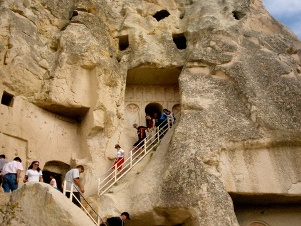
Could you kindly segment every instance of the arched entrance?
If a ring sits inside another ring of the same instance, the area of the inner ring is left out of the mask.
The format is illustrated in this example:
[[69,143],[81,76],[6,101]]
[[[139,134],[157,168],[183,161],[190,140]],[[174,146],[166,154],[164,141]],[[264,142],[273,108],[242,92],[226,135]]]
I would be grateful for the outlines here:
[[256,221],[252,223],[248,226],[267,226],[269,225],[261,221]]
[[174,67],[160,68],[152,67],[152,65],[143,65],[136,68],[129,69],[127,74],[124,104],[125,107],[124,112],[124,122],[121,134],[118,142],[121,144],[123,149],[129,151],[133,148],[133,144],[137,141],[137,130],[133,128],[133,124],[137,124],[140,126],[147,126],[147,122],[145,118],[146,114],[147,114],[154,118],[155,114],[157,114],[156,118],[160,118],[164,108],[172,110],[175,105],[180,104],[179,80],[179,76],[182,70],[182,67]]
[[71,169],[70,165],[60,161],[47,161],[43,169],[43,179],[45,183],[49,183],[50,181],[50,175],[53,175],[57,182],[58,189],[61,191],[62,191],[62,185],[61,187],[64,178],[63,178],[67,172]]
[[158,116],[159,117],[160,117],[163,110],[163,108],[161,104],[157,103],[150,103],[146,105],[145,110],[145,114],[151,116],[153,119],[156,113]]

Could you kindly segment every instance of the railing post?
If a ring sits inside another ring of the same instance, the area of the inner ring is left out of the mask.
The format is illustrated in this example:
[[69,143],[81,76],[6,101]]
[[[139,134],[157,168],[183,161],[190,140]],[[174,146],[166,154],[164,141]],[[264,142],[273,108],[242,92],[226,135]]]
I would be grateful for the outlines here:
[[168,127],[171,128],[172,128],[173,124],[174,124],[174,120],[173,116],[170,118],[168,118]]
[[72,201],[73,195],[73,184],[71,182],[71,187],[69,199]]
[[101,183],[100,177],[99,179],[98,177],[97,181],[98,195],[100,195]]
[[[70,196],[67,198],[71,200],[72,203],[73,198],[80,204],[80,208],[83,209],[88,216],[93,222],[96,226],[100,225],[100,221],[102,220],[98,214],[92,207],[80,192],[75,188],[77,193],[78,192],[79,192],[81,197],[83,198],[83,199],[93,211],[97,216],[97,221],[96,221],[83,204],[80,197],[79,196],[79,200],[76,196],[75,197],[73,193],[74,189],[74,185],[75,186],[73,182],[65,180],[63,186],[63,194],[66,195],[66,192],[70,192]],[[70,183],[70,190],[67,190],[67,182]]]
[[144,139],[144,156],[146,153],[146,148],[147,150],[146,143],[146,139]]
[[114,166],[114,180],[116,183],[117,179],[117,162]]
[[133,154],[131,150],[130,152],[130,168],[132,168],[133,158]]
[[66,185],[67,181],[65,179],[63,189],[63,195],[66,195]]

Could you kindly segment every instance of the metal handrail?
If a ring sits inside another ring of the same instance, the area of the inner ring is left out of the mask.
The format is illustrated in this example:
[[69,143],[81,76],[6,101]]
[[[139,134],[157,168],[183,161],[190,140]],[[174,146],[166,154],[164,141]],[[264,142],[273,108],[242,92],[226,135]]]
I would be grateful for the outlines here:
[[[80,204],[82,208],[89,217],[93,222],[94,224],[98,226],[100,225],[100,221],[107,226],[106,222],[104,222],[100,216],[98,214],[92,207],[84,197],[80,191],[79,192],[77,188],[72,181],[68,181],[66,179],[64,182],[63,191],[63,195],[67,196],[66,195],[66,192],[70,192],[70,195],[68,199],[70,199],[72,203],[72,198],[76,198],[74,199]],[[80,195],[82,197],[92,210],[97,216],[97,222],[93,217],[84,206],[80,200],[74,195],[74,187]],[[69,190],[66,189],[67,183],[67,182],[71,183],[71,189]]]
[[112,171],[112,167],[98,179],[98,195],[102,195],[107,191],[128,172],[137,164],[151,151],[155,148],[157,143],[162,139],[164,135],[168,130],[168,129],[172,127],[174,123],[174,119],[170,120],[168,118],[162,122],[156,129],[156,133],[149,135],[137,145],[140,148],[133,148],[124,158],[124,163],[120,166],[118,168],[116,163]]

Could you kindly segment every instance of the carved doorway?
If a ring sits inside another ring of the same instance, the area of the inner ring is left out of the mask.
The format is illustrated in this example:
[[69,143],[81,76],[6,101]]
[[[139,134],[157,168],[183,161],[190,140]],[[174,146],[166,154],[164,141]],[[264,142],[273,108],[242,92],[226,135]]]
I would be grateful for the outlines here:
[[47,161],[43,169],[43,178],[44,182],[49,184],[50,182],[50,175],[53,175],[56,180],[58,189],[61,191],[62,191],[62,185],[64,178],[65,174],[71,169],[70,165],[60,161],[54,161]]

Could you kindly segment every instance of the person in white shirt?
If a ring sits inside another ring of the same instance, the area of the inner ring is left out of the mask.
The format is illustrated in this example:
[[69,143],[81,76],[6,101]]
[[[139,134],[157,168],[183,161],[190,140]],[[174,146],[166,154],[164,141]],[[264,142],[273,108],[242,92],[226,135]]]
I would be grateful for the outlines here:
[[116,144],[115,147],[116,151],[117,150],[116,154],[116,158],[113,158],[107,157],[111,160],[115,160],[113,165],[112,168],[113,170],[117,169],[119,172],[122,168],[122,164],[124,163],[124,151],[119,144]]
[[175,118],[173,114],[170,110],[166,109],[163,109],[163,114],[165,114],[167,118],[169,128],[173,127],[172,126],[175,122]]
[[19,180],[21,171],[23,171],[22,161],[20,157],[15,157],[13,161],[6,163],[3,167],[1,174],[3,177],[3,181],[2,185],[4,192],[8,193],[17,189],[18,187]]
[[50,174],[50,185],[56,189],[58,189],[56,180],[54,176],[55,175]]
[[42,172],[40,168],[39,167],[39,161],[36,161],[36,160],[32,162],[25,174],[23,181],[24,183],[27,182],[43,182]]
[[73,190],[73,195],[77,198],[72,197],[72,202],[78,206],[79,207],[81,207],[81,204],[77,201],[80,201],[80,192],[83,193],[85,192],[84,187],[80,181],[80,177],[79,179],[80,173],[84,173],[84,166],[80,165],[77,166],[77,167],[68,171],[65,176],[66,186],[66,195],[69,199],[70,196],[71,186]]

